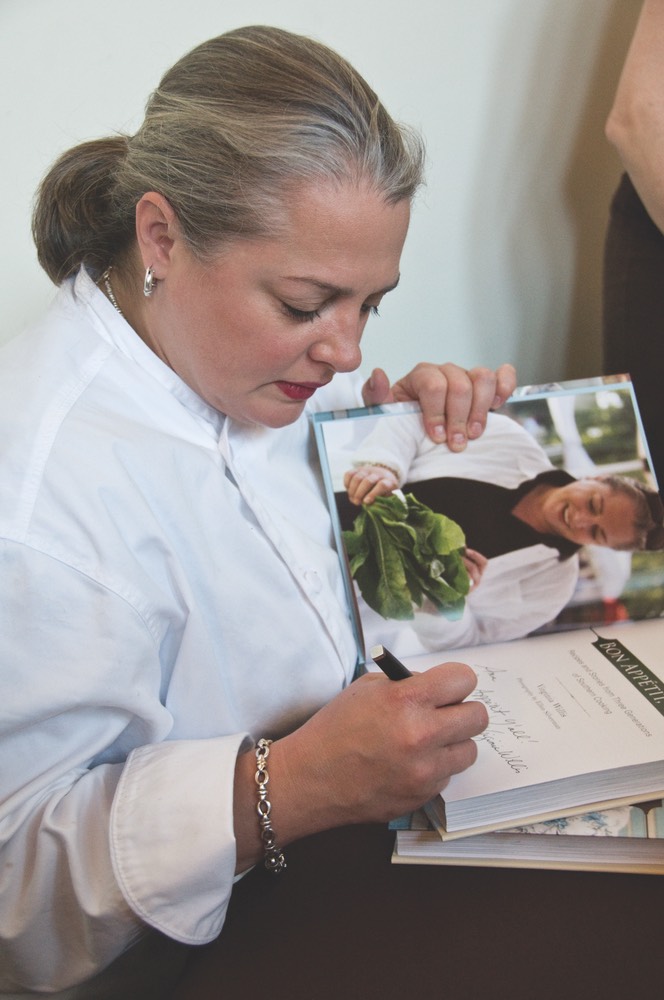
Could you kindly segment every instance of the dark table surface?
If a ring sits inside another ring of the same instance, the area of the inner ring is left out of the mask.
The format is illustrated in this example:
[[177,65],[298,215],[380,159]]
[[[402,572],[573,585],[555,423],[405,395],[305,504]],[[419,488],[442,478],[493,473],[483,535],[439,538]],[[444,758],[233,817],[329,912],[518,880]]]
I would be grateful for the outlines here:
[[638,1000],[664,998],[664,937],[662,923],[664,883],[661,876],[396,865],[389,863],[395,835],[382,826],[366,825],[327,832],[292,845],[287,849],[288,869],[276,877],[257,867],[236,886],[223,933],[216,941],[195,951],[171,1000],[387,1000],[418,997],[428,1000]]

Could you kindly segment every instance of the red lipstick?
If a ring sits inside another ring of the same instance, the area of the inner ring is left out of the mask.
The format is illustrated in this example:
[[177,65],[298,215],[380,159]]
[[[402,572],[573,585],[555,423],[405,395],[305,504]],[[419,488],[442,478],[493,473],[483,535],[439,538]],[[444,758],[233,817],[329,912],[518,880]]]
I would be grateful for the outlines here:
[[275,383],[282,392],[290,399],[300,401],[309,399],[317,389],[321,387],[321,383],[297,383],[279,380]]

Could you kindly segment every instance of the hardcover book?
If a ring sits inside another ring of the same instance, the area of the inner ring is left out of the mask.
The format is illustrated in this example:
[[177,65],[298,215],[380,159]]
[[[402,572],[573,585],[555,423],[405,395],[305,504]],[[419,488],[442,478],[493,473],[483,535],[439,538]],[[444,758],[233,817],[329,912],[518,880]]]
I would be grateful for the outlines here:
[[489,415],[486,432],[457,455],[427,439],[417,405],[401,404],[316,415],[315,432],[357,639],[360,669],[371,669],[369,649],[382,643],[416,671],[451,658],[469,663],[479,676],[475,697],[486,704],[491,724],[478,740],[478,760],[471,769],[453,778],[427,809],[442,838],[449,839],[658,798],[664,793],[664,556],[661,550],[662,508],[631,383],[625,375],[518,389],[499,413]]

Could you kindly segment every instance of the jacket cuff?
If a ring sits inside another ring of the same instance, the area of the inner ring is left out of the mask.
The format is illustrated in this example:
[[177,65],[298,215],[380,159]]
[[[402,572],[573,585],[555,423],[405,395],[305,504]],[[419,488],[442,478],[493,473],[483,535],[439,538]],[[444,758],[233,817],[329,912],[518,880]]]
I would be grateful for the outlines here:
[[233,823],[233,786],[237,754],[250,742],[246,733],[204,740],[187,740],[148,745],[134,750],[127,759],[113,802],[110,828],[111,854],[115,876],[129,907],[147,924],[178,941],[188,944],[203,944],[215,938],[223,925],[235,876],[236,850]]

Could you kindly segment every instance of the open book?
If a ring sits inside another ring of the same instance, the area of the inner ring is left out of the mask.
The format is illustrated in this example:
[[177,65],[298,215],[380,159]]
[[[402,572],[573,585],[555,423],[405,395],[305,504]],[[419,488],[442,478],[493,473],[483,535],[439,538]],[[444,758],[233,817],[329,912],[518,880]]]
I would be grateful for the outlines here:
[[[608,534],[595,532],[590,515],[582,532],[579,508],[586,503],[591,515],[606,497],[595,497],[595,482],[617,496],[621,492],[606,476],[628,477],[644,485],[653,511],[659,501],[630,379],[619,376],[519,389],[497,415],[490,415],[486,433],[459,455],[427,440],[416,405],[402,404],[317,415],[315,430],[357,637],[359,662],[367,666],[371,647],[381,643],[402,658],[411,670],[425,669],[448,658],[470,663],[479,677],[475,696],[485,702],[492,721],[478,742],[479,757],[472,769],[452,778],[442,795],[429,804],[429,814],[445,839],[661,796],[664,788],[664,557],[661,551],[626,551],[633,519],[620,509]],[[398,489],[365,508],[350,503],[344,484],[347,473],[384,471]],[[562,500],[549,509],[546,531],[530,532],[510,511],[534,488]],[[488,554],[478,585],[471,586],[463,564],[470,548]],[[586,499],[572,495],[580,483],[590,488]]]
[[408,818],[408,823],[396,826],[396,838],[392,858],[393,863],[412,864],[437,864],[459,866],[532,868],[603,871],[654,874],[664,874],[664,801],[656,800],[637,805],[595,812],[443,842],[421,811]]
[[[604,628],[601,635],[589,628],[537,636],[519,640],[455,651],[455,658],[472,665],[479,683],[472,697],[485,703],[491,719],[487,728],[478,738],[478,760],[472,768],[451,778],[443,793],[427,805],[427,813],[445,839],[588,811],[664,796],[664,620],[647,620]],[[440,652],[405,660],[411,670],[426,669],[441,660]]]

